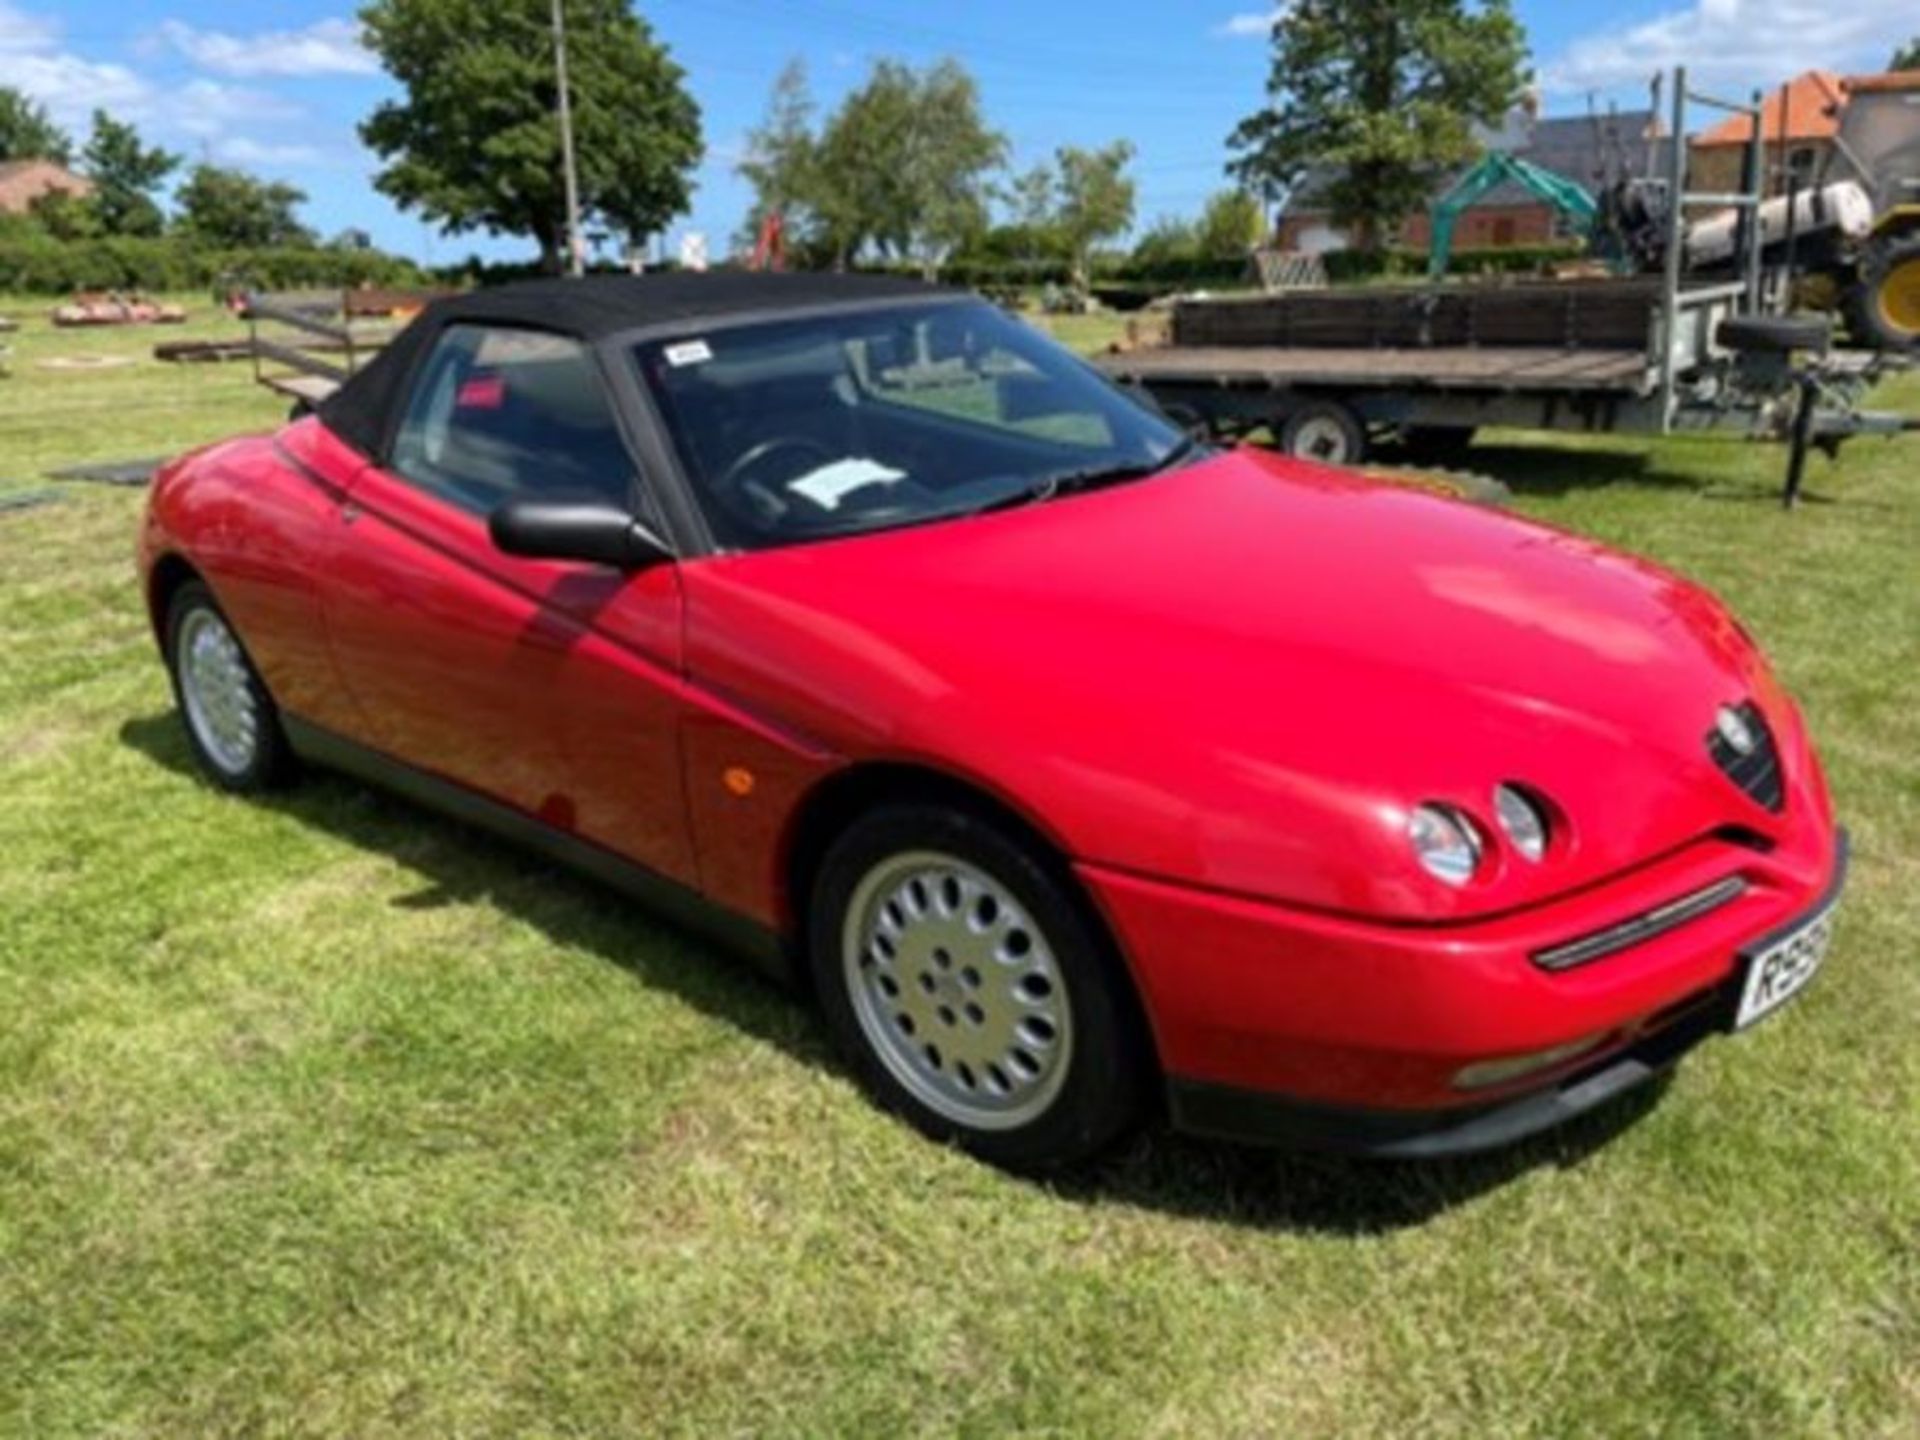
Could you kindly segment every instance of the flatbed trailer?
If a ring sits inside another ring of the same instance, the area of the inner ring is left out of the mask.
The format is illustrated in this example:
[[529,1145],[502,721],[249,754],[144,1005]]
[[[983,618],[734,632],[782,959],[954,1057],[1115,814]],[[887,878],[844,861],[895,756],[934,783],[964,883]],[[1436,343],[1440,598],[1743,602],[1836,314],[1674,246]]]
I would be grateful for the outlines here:
[[[1289,451],[1342,463],[1357,461],[1382,434],[1460,437],[1487,425],[1581,431],[1657,431],[1727,423],[1724,408],[1687,403],[1696,393],[1719,395],[1734,355],[1715,340],[1721,323],[1731,317],[1744,287],[1728,284],[1687,289],[1668,312],[1657,281],[1605,279],[1487,286],[1394,287],[1182,302],[1175,306],[1170,343],[1114,352],[1098,361],[1108,374],[1151,391],[1165,408],[1218,434],[1267,427]],[[1676,355],[1674,401],[1663,403],[1661,353],[1671,331]]]
[[1338,464],[1360,463],[1382,439],[1399,439],[1415,450],[1451,459],[1482,426],[1588,433],[1735,432],[1832,448],[1848,436],[1913,428],[1903,417],[1863,412],[1857,403],[1894,359],[1829,351],[1824,322],[1740,314],[1748,290],[1743,283],[1702,284],[1668,295],[1657,279],[1589,279],[1483,286],[1391,287],[1177,303],[1168,343],[1117,349],[1096,361],[1113,378],[1148,390],[1165,411],[1198,430],[1227,439],[1265,428],[1287,452]]

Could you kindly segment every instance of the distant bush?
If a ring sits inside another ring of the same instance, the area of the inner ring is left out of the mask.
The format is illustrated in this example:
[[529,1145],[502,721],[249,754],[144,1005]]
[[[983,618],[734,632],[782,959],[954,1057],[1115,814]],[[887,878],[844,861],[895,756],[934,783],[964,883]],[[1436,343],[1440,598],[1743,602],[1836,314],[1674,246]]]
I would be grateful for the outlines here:
[[106,238],[66,241],[10,227],[0,230],[0,291],[62,295],[77,290],[194,290],[232,281],[270,290],[340,286],[421,284],[426,276],[413,262],[372,250],[279,247],[254,250],[208,249],[179,238]]
[[1244,257],[1234,258],[1200,255],[1190,255],[1144,260],[1130,260],[1095,275],[1096,284],[1106,279],[1124,285],[1178,289],[1229,288],[1248,283],[1253,274],[1250,260]]
[[[1581,258],[1586,251],[1578,242],[1455,250],[1448,268],[1449,276],[1506,275],[1531,274],[1543,268]],[[1398,248],[1372,253],[1350,250],[1333,251],[1323,256],[1330,282],[1337,284],[1387,279],[1421,280],[1427,274],[1428,254],[1423,250]]]
[[980,289],[1013,289],[1068,284],[1071,278],[1071,263],[1063,259],[1011,260],[989,257],[961,257],[949,261],[940,270],[941,283]]
[[[551,277],[554,272],[545,268],[537,258],[518,261],[484,261],[477,255],[471,255],[463,261],[432,267],[427,273],[435,284],[457,289],[490,287],[526,280]],[[630,273],[627,264],[611,261],[597,261],[587,264],[586,273],[590,275],[622,275]],[[658,273],[680,269],[676,259],[658,263],[649,259],[645,273]]]

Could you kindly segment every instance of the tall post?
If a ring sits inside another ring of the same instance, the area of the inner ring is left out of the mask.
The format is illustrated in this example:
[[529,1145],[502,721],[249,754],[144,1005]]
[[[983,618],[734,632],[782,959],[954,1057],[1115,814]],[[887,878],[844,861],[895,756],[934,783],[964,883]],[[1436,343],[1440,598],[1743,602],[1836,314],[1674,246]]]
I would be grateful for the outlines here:
[[566,212],[569,274],[579,278],[584,272],[584,250],[580,224],[579,199],[567,74],[563,0],[552,0],[552,20]]
[[1753,130],[1743,168],[1743,188],[1751,197],[1751,203],[1742,209],[1743,223],[1738,235],[1743,248],[1740,260],[1746,284],[1746,313],[1751,316],[1762,314],[1763,259],[1764,247],[1763,207],[1768,188],[1766,174],[1764,124],[1764,94],[1756,88],[1752,93]]
[[1675,412],[1676,386],[1676,350],[1681,313],[1680,295],[1685,261],[1686,236],[1685,207],[1687,172],[1687,72],[1683,66],[1673,71],[1672,130],[1669,138],[1668,196],[1660,330],[1663,350],[1659,358],[1660,394],[1660,434],[1670,433]]
[[1776,309],[1783,314],[1792,313],[1796,306],[1796,281],[1800,177],[1788,164],[1790,130],[1788,114],[1791,90],[1791,82],[1783,82],[1780,91],[1780,120],[1778,152],[1786,199],[1786,223],[1780,292]]

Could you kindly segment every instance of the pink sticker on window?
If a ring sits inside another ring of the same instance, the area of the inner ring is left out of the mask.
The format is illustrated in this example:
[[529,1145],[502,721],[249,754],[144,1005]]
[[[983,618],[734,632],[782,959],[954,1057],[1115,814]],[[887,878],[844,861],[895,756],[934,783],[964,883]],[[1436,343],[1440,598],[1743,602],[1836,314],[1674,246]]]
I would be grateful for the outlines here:
[[505,397],[505,385],[503,377],[495,374],[473,376],[462,383],[456,395],[456,408],[464,410],[494,410],[502,407]]

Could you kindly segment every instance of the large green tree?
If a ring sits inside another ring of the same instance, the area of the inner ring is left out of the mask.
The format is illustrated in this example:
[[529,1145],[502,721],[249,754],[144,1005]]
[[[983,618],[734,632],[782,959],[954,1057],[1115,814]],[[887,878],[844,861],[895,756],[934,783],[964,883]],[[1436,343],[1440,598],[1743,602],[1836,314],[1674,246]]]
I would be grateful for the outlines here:
[[908,244],[929,280],[946,256],[986,230],[993,175],[1005,166],[1009,150],[1005,136],[986,125],[976,81],[959,63],[948,58],[920,74],[906,159],[909,188],[914,197],[915,215],[908,232]]
[[1920,69],[1920,36],[1916,36],[1894,52],[1889,64],[1889,70],[1896,71]]
[[1056,151],[1059,203],[1055,221],[1071,254],[1075,284],[1083,288],[1090,282],[1091,251],[1098,242],[1123,234],[1133,222],[1137,189],[1126,171],[1135,154],[1131,141],[1119,140],[1097,150],[1066,146]]
[[290,184],[261,180],[245,172],[202,163],[194,168],[174,196],[179,210],[177,224],[181,233],[208,245],[238,248],[260,248],[313,245],[317,237],[295,217],[295,208],[306,201],[306,194]]
[[158,235],[163,227],[163,215],[153,195],[180,163],[180,157],[157,147],[146,147],[133,125],[116,120],[103,110],[95,110],[84,154],[84,166],[95,187],[91,202],[103,231],[109,235],[144,236]]
[[1518,99],[1525,81],[1526,37],[1506,0],[1297,0],[1274,24],[1267,107],[1243,121],[1228,141],[1239,154],[1228,168],[1242,183],[1271,199],[1292,188],[1311,166],[1329,171],[1328,199],[1335,221],[1354,230],[1361,248],[1378,248],[1403,218],[1421,206],[1438,175],[1472,157],[1476,148],[1472,125],[1497,123]]
[[803,60],[793,59],[782,70],[775,83],[764,120],[748,134],[744,156],[735,171],[753,187],[755,197],[746,228],[749,241],[756,237],[763,218],[777,212],[790,233],[803,234],[812,223],[811,208],[817,192],[815,183],[816,141],[813,129],[814,105]]
[[882,59],[815,133],[804,73],[795,63],[781,73],[762,124],[750,133],[747,154],[737,170],[755,189],[749,229],[766,213],[778,209],[806,248],[841,267],[868,248],[896,258],[913,258],[930,277],[950,253],[986,229],[992,175],[1005,163],[1006,140],[985,123],[975,80],[955,61],[943,60],[920,71],[898,60]]
[[30,158],[45,158],[64,165],[72,162],[72,140],[53,120],[45,108],[18,90],[0,86],[0,162]]
[[[378,190],[454,234],[478,229],[533,238],[548,269],[560,268],[566,224],[550,0],[373,0],[359,12],[368,44],[406,93],[377,107],[359,129],[363,140],[387,163],[374,180]],[[564,0],[569,84],[582,209],[585,219],[637,240],[659,231],[690,204],[691,175],[702,155],[700,117],[681,70],[626,0]]]
[[1015,238],[1014,253],[1030,266],[1059,248],[1057,217],[1058,179],[1051,167],[1043,162],[1034,164],[1007,182],[1000,196],[1010,211],[1010,224],[1004,228]]

